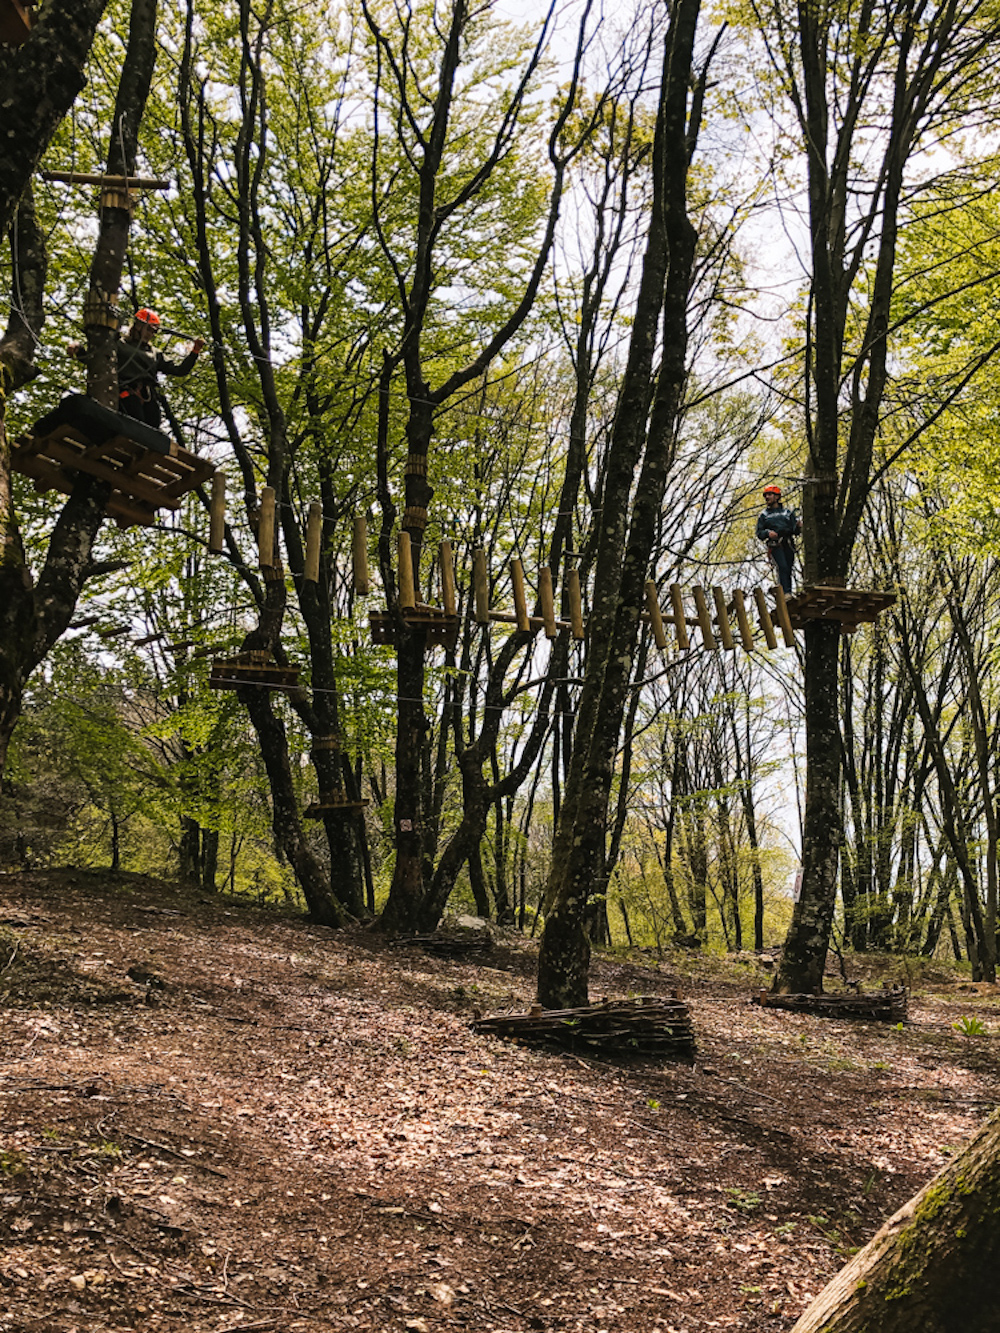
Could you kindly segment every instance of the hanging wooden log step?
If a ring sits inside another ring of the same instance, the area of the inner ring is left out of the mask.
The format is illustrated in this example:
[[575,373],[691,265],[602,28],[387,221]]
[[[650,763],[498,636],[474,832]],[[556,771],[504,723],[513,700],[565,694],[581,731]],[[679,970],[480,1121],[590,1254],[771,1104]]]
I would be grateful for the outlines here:
[[575,1049],[586,1048],[619,1054],[656,1055],[692,1058],[696,1049],[691,1014],[677,991],[671,999],[645,996],[636,1001],[608,1001],[583,1008],[553,1011],[536,1006],[528,1013],[500,1015],[476,1020],[471,1024],[473,1031],[512,1038],[529,1043],[554,1044]]
[[908,993],[906,986],[884,983],[881,990],[867,993],[853,992],[811,995],[805,994],[781,995],[763,991],[752,997],[752,1002],[766,1008],[805,1013],[831,1018],[874,1020],[896,1023],[907,1021]]
[[789,614],[793,629],[800,629],[810,620],[820,619],[838,621],[846,633],[853,633],[862,624],[873,623],[881,613],[896,602],[897,594],[888,591],[854,588],[813,585],[805,587],[798,593],[786,597]]
[[279,666],[268,651],[250,650],[233,656],[213,660],[209,680],[210,688],[225,690],[234,690],[248,685],[272,689],[294,689],[298,684],[300,668],[290,666]]
[[0,44],[11,45],[20,45],[26,41],[32,28],[33,18],[29,6],[21,0],[0,0]]
[[304,812],[303,817],[307,819],[321,819],[329,815],[348,813],[365,810],[370,803],[367,799],[352,801],[340,792],[320,793],[318,800],[307,807]]
[[105,510],[123,529],[134,524],[152,525],[160,508],[179,509],[182,497],[213,475],[215,465],[182,449],[160,431],[106,408],[83,395],[69,395],[51,412],[36,422],[29,434],[12,441],[12,468],[34,480],[36,490],[43,493],[53,489],[70,494],[80,471],[112,483],[112,493]]

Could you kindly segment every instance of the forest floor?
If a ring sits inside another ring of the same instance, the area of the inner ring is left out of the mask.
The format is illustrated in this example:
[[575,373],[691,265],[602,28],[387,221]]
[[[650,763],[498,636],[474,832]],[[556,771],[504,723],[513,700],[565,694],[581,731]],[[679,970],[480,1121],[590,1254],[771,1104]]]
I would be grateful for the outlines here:
[[[662,994],[679,986],[691,1005],[699,1045],[696,1063],[612,1062],[521,1047],[471,1032],[471,1013],[525,1007],[533,999],[534,946],[512,937],[477,964],[441,960],[360,929],[336,932],[226,899],[188,896],[154,880],[64,871],[0,876],[0,1330],[7,1333],[298,1331],[557,1330],[617,1333],[785,1330],[856,1246],[945,1162],[998,1101],[1000,996],[935,963],[913,974],[909,1025],[834,1022],[750,1006],[750,993],[767,979],[759,964],[677,955],[596,956],[591,995]],[[867,961],[872,981],[899,977],[898,963]],[[144,969],[166,982],[162,991],[141,981]]]

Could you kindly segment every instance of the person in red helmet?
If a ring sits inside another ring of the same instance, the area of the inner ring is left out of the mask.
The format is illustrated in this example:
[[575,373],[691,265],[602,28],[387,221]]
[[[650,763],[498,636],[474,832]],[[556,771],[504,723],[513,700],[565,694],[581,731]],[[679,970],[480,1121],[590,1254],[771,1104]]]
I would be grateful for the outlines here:
[[763,489],[765,508],[757,519],[756,537],[766,543],[769,556],[776,570],[781,588],[789,595],[792,589],[792,573],[795,555],[794,539],[801,531],[801,522],[795,512],[781,504],[781,488],[771,483]]
[[[159,315],[148,307],[137,310],[127,334],[117,341],[117,359],[119,394],[119,410],[124,414],[159,429],[162,418],[162,408],[157,375],[184,376],[190,373],[205,345],[203,340],[196,339],[184,358],[178,362],[171,361],[151,346],[160,325]],[[68,350],[76,359],[82,359],[85,351],[81,344],[72,343]]]

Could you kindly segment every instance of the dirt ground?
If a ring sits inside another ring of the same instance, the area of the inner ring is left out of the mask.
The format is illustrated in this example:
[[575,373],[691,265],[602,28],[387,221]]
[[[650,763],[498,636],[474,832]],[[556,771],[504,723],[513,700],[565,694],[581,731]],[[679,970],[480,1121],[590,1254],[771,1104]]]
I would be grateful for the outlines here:
[[66,872],[0,876],[0,1323],[3,1333],[362,1329],[670,1333],[708,1329],[785,1330],[849,1254],[945,1161],[996,1104],[1000,998],[939,968],[913,977],[909,1026],[839,1023],[751,1007],[749,993],[767,977],[755,961],[724,964],[685,956],[595,959],[591,996],[659,995],[679,986],[690,1004],[699,1041],[696,1064],[615,1063],[517,1046],[470,1032],[472,1013],[524,1007],[533,999],[534,949],[510,938],[477,964],[442,960],[361,929],[336,932],[222,899],[191,898],[153,880]]

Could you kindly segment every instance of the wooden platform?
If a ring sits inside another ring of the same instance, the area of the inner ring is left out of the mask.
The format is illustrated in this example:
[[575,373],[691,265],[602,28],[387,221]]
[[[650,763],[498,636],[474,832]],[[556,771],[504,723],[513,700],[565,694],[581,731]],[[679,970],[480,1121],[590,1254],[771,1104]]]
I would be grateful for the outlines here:
[[19,45],[24,43],[30,34],[32,23],[32,17],[28,7],[22,0],[0,0],[0,44],[11,45]]
[[247,686],[253,686],[271,689],[293,689],[297,687],[300,671],[298,667],[284,667],[277,664],[270,653],[263,651],[250,651],[227,658],[216,659],[212,664],[209,680],[210,688],[225,690],[234,690]]
[[871,992],[851,992],[813,995],[803,994],[781,995],[762,991],[752,997],[752,1002],[766,1008],[813,1014],[820,1017],[884,1021],[894,1023],[907,1021],[908,992],[905,986],[884,983],[882,990]]
[[[105,511],[123,528],[136,524],[149,526],[156,521],[158,508],[178,510],[183,496],[213,475],[215,465],[184,450],[160,433],[101,407],[78,395],[73,401],[86,403],[86,410],[77,420],[59,420],[59,408],[36,425],[32,433],[12,440],[12,469],[31,478],[40,494],[54,489],[70,495],[80,471],[110,483],[113,489]],[[65,415],[75,415],[72,402]]]
[[547,1011],[536,1005],[529,1013],[500,1015],[476,1020],[471,1026],[476,1032],[508,1037],[531,1043],[554,1044],[575,1049],[585,1048],[630,1055],[666,1055],[692,1059],[695,1048],[694,1032],[688,1008],[676,992],[671,999],[647,996],[635,1001],[608,1001],[578,1009]]
[[321,793],[318,801],[309,805],[304,812],[303,817],[307,819],[322,819],[328,815],[332,815],[362,811],[371,803],[367,800],[352,801],[339,793]]
[[[450,615],[442,609],[424,604],[419,604],[413,608],[403,608],[402,615],[408,626],[424,629],[428,642],[453,649],[457,643],[460,621],[458,615]],[[394,627],[391,615],[387,612],[370,612],[370,626],[373,644],[391,645],[395,643]]]
[[825,586],[809,586],[786,598],[790,619],[794,629],[801,629],[808,621],[817,619],[838,621],[846,632],[853,632],[862,624],[873,623],[880,614],[897,601],[897,594],[890,592],[866,589]]

